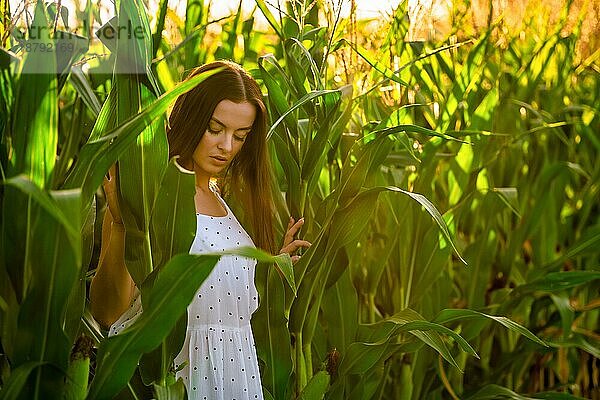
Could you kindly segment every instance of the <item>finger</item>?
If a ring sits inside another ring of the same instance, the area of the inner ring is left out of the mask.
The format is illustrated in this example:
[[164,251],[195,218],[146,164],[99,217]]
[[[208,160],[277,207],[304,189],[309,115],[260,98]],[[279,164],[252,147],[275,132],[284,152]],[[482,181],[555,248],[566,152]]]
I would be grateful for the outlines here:
[[113,180],[117,175],[117,164],[115,163],[113,164],[112,164],[108,171],[110,181],[111,180]]
[[291,256],[292,265],[293,264],[297,263],[296,262],[300,260],[301,256],[297,255],[293,255],[295,256]]
[[121,213],[120,213],[118,196],[117,179],[117,168],[114,163],[109,169],[108,173],[108,177],[105,176],[103,186],[107,203],[108,209],[112,218],[113,222],[122,223]]
[[284,246],[290,244],[293,240],[294,235],[298,232],[304,223],[304,218],[300,218],[297,222],[290,226],[288,224],[288,229],[285,236],[284,241]]
[[109,169],[106,174],[103,181],[103,186],[105,190],[105,192],[112,192],[117,190],[117,169],[116,164],[113,164]]
[[288,253],[290,254],[302,247],[303,248],[307,248],[309,247],[313,244],[309,242],[304,240],[303,240],[298,239],[293,241],[289,244],[281,249],[280,253]]
[[290,231],[294,234],[298,232],[304,223],[304,218],[302,217],[287,230]]
[[291,236],[289,231],[292,226],[293,226],[294,222],[294,218],[290,216],[286,230],[286,232],[283,239],[283,245],[284,247],[290,243],[293,239],[293,236]]

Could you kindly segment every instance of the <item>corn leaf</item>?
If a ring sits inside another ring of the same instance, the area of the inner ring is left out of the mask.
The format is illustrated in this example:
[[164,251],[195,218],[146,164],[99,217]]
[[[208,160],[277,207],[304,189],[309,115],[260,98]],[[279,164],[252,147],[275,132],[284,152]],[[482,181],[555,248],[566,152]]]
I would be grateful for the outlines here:
[[130,118],[118,127],[104,134],[101,138],[94,140],[90,139],[81,149],[77,163],[69,175],[65,184],[65,188],[82,187],[83,199],[91,198],[92,194],[99,186],[109,168],[126,148],[133,143],[145,126],[162,116],[172,102],[180,95],[186,92],[208,77],[218,71],[214,70],[197,76],[180,84],[168,92],[164,94],[151,104],[143,109],[139,114]]
[[276,128],[286,117],[292,113],[297,109],[307,103],[317,98],[322,97],[332,93],[338,93],[340,90],[319,90],[317,91],[313,91],[307,94],[301,98],[295,103],[274,122],[268,132],[267,137],[271,136]]
[[490,319],[502,325],[510,330],[520,334],[540,345],[547,347],[547,344],[526,328],[506,317],[489,315],[474,310],[464,309],[445,309],[438,313],[438,314],[434,320],[434,322],[441,324],[445,324],[449,322],[466,319]]
[[[58,139],[58,97],[56,73],[56,60],[53,53],[39,50],[29,52],[25,55],[16,91],[12,115],[19,118],[13,118],[11,133],[13,140],[12,146],[13,153],[7,175],[12,176],[23,173],[27,175],[31,181],[41,188],[49,188],[55,163],[56,150]],[[44,46],[51,47],[53,44],[49,36],[48,23],[42,3],[38,2],[36,6],[34,18],[31,29],[38,32],[34,36],[40,47]]]
[[[20,307],[17,328],[19,333],[15,341],[15,349],[12,360],[17,365],[29,361],[47,362],[53,365],[36,369],[27,388],[27,394],[33,398],[46,398],[55,397],[62,387],[63,375],[57,367],[66,369],[72,344],[63,327],[69,296],[80,274],[81,264],[81,238],[77,236],[78,241],[72,246],[63,245],[69,241],[65,228],[56,221],[56,217],[34,203],[31,207],[32,226],[27,239],[33,244],[29,246],[28,263],[31,270],[31,280],[26,294]],[[80,226],[81,207],[79,190],[50,193],[57,205],[76,226]]]
[[125,386],[134,372],[138,361],[143,354],[152,350],[160,344],[186,309],[201,284],[211,272],[219,257],[214,255],[197,255],[179,254],[171,259],[163,268],[148,292],[142,292],[144,308],[140,318],[133,324],[118,335],[111,336],[102,342],[98,351],[96,373],[90,387],[88,398],[93,399],[110,398]]
[[330,378],[329,374],[325,371],[318,371],[311,379],[300,394],[297,400],[318,400],[323,399],[327,391],[329,386]]
[[69,80],[90,111],[92,112],[94,116],[98,116],[102,107],[89,82],[85,76],[81,67],[77,66],[71,69],[71,73],[69,76]]
[[276,32],[280,39],[284,39],[283,32],[280,25],[275,18],[268,7],[265,0],[256,0],[257,5],[271,26]]
[[29,361],[20,365],[12,371],[7,381],[3,383],[2,391],[0,389],[0,400],[16,400],[20,398],[23,389],[29,377],[34,370],[47,363],[40,361]]
[[[44,208],[49,215],[54,218],[56,223],[58,223],[64,227],[68,235],[70,244],[78,243],[79,230],[79,226],[76,225],[76,221],[68,218],[63,209],[53,199],[49,192],[43,191],[37,186],[25,175],[21,174],[21,175],[8,179],[1,184],[14,186],[14,187],[19,189],[22,193],[26,194],[35,200],[40,206]],[[66,193],[72,192],[75,193],[79,192],[76,188],[65,192]]]
[[151,233],[153,264],[158,269],[165,265],[170,258],[179,253],[187,251],[191,246],[196,230],[196,220],[189,217],[194,215],[195,209],[193,201],[195,177],[193,173],[180,167],[174,158],[170,162],[161,184],[160,189],[152,215],[151,223],[152,227]]
[[518,286],[515,290],[515,294],[520,294],[520,295],[536,291],[557,292],[575,287],[600,279],[600,271],[561,271],[559,272],[553,272],[549,273],[543,277],[526,284]]
[[265,361],[265,369],[261,373],[261,380],[266,392],[272,393],[274,398],[285,398],[293,369],[290,343],[291,339],[287,324],[285,305],[285,289],[279,274],[266,264],[257,264],[255,280],[259,298],[259,308],[252,316],[252,327],[256,342],[257,354],[260,360]]

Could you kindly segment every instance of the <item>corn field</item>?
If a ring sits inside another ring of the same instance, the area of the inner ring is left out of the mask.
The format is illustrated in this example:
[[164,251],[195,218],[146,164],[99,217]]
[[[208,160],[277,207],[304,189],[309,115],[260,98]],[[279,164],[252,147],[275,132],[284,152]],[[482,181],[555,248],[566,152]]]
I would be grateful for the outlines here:
[[[599,4],[594,1],[554,1],[551,9],[531,0],[516,23],[493,1],[455,1],[448,10],[448,24],[442,29],[412,21],[415,2],[402,0],[382,18],[357,18],[354,1],[330,0],[255,1],[252,11],[243,13],[241,0],[230,16],[214,18],[210,1],[190,0],[177,5],[161,0],[155,8],[139,0],[119,0],[109,4],[113,17],[106,18],[94,2],[0,2],[0,173],[0,399],[187,399],[183,382],[175,380],[174,360],[185,335],[187,305],[220,256],[187,254],[196,229],[193,214],[194,176],[167,158],[166,117],[175,99],[206,78],[205,74],[179,84],[186,70],[216,59],[230,59],[244,66],[261,84],[270,119],[269,142],[276,181],[276,231],[281,239],[290,216],[306,218],[301,236],[313,244],[293,267],[289,257],[242,247],[236,253],[257,258],[256,281],[261,303],[252,321],[265,399],[600,399],[600,87]],[[120,164],[120,200],[126,231],[126,265],[142,294],[143,316],[120,335],[107,337],[89,313],[87,292],[98,261],[105,201],[100,185],[111,164]],[[244,210],[232,198],[232,207],[243,223]]]

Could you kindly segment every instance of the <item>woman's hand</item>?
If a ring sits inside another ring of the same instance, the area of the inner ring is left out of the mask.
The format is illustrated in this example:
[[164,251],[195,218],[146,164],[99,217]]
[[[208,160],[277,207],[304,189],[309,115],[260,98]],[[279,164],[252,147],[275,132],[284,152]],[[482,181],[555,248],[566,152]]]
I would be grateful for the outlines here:
[[284,237],[284,241],[282,249],[280,250],[280,254],[287,253],[291,256],[292,263],[296,263],[300,259],[300,255],[292,255],[292,253],[296,251],[300,248],[307,248],[313,245],[309,242],[304,240],[294,239],[295,234],[298,232],[304,223],[304,218],[300,218],[296,223],[291,216],[287,227],[287,231]]
[[117,224],[122,225],[123,223],[119,205],[118,200],[117,187],[118,189],[117,174],[117,168],[115,163],[110,168],[108,172],[108,179],[106,176],[104,179],[103,186],[108,209],[113,224]]

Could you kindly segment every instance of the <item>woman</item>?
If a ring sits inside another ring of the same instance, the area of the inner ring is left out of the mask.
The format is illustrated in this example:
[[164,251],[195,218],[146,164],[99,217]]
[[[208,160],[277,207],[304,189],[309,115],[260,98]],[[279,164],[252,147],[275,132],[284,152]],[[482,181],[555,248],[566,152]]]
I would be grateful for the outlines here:
[[[167,132],[171,157],[177,155],[182,166],[194,171],[196,184],[195,198],[197,230],[190,252],[196,254],[254,245],[270,252],[274,251],[273,217],[268,149],[266,141],[266,111],[259,86],[253,78],[237,65],[229,62],[217,61],[195,69],[189,77],[217,68],[224,68],[205,80],[196,87],[178,98],[171,113]],[[259,305],[254,280],[255,260],[234,256],[223,256],[198,291],[188,310],[188,325],[184,345],[175,359],[176,377],[183,377],[190,399],[263,399],[257,359],[250,323],[251,315]],[[124,231],[115,194],[116,183],[112,177],[104,182],[110,212],[105,214],[100,262],[90,290],[91,312],[99,323],[109,328],[109,335],[116,334],[134,322],[142,311],[139,293],[125,267],[123,255]],[[281,252],[291,254],[301,247],[310,247],[309,242],[293,238],[305,221],[290,219]],[[235,197],[243,207],[251,229],[250,235],[244,230],[223,198]],[[220,178],[223,197],[214,181],[215,176]],[[299,256],[294,255],[291,261],[296,262]]]

